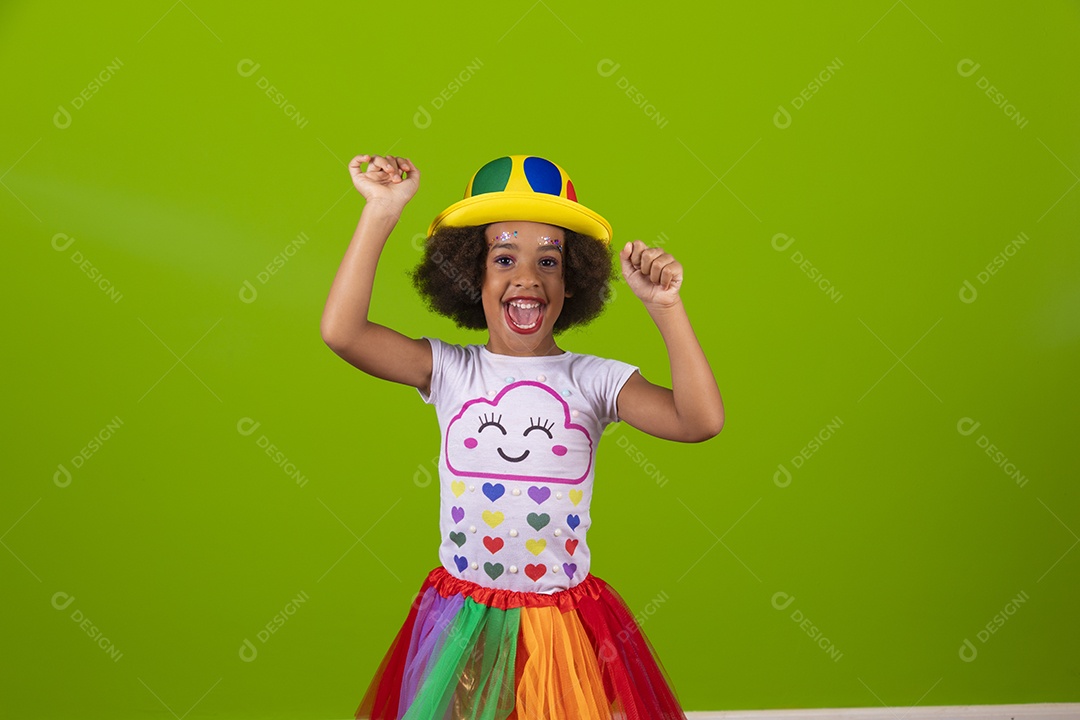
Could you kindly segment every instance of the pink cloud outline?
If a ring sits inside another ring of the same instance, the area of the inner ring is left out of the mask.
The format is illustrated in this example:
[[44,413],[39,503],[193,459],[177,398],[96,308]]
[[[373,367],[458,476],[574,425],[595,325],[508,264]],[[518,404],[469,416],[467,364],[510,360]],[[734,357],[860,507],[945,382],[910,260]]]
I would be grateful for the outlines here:
[[[576,423],[571,422],[570,408],[566,401],[548,385],[536,381],[524,380],[508,384],[490,400],[481,396],[465,402],[458,413],[448,422],[444,444],[444,454],[448,469],[456,476],[474,477],[531,482],[542,482],[566,484],[579,484],[585,480],[591,470],[595,447],[591,436],[586,428]],[[461,419],[471,406],[482,403],[495,408],[507,392],[522,386],[530,386],[543,390],[557,400],[563,409],[564,419],[563,429],[580,431],[589,442],[589,457],[584,471],[579,477],[571,479],[531,475],[514,475],[510,474],[459,470],[452,465],[449,443],[451,435],[451,429],[457,421]]]

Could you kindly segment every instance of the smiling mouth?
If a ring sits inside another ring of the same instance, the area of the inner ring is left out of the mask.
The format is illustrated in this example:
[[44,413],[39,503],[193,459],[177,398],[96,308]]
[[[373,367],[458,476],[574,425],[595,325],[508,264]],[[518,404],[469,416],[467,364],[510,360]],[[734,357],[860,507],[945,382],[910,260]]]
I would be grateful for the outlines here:
[[503,459],[512,462],[518,462],[522,461],[529,455],[530,451],[526,449],[519,457],[510,457],[505,454],[501,448],[497,448],[498,452]]
[[508,325],[516,332],[523,334],[535,332],[542,325],[545,304],[537,299],[527,298],[514,298],[504,304],[504,312]]

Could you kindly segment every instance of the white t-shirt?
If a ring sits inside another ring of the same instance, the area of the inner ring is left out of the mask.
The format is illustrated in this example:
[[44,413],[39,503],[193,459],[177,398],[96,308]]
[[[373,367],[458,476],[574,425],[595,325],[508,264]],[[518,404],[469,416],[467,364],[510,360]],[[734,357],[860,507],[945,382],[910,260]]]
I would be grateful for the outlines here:
[[440,563],[453,575],[490,588],[545,593],[567,589],[581,582],[589,572],[590,556],[586,542],[597,445],[606,424],[618,422],[616,400],[620,390],[637,367],[620,361],[570,352],[554,356],[520,357],[491,353],[484,345],[461,346],[426,337],[432,346],[433,364],[430,393],[419,393],[425,402],[435,405],[442,438],[439,463],[440,483]]

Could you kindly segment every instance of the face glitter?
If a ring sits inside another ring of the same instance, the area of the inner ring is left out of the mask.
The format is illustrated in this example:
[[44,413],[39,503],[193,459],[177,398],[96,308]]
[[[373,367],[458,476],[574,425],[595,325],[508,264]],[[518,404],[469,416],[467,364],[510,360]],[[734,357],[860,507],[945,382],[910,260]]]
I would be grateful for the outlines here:
[[493,237],[492,244],[499,242],[505,242],[509,241],[513,237],[517,237],[518,233],[517,231],[509,232],[511,231],[505,231]]
[[555,248],[560,252],[562,252],[561,242],[559,238],[554,238],[547,236],[540,236],[538,239],[538,246],[551,246]]

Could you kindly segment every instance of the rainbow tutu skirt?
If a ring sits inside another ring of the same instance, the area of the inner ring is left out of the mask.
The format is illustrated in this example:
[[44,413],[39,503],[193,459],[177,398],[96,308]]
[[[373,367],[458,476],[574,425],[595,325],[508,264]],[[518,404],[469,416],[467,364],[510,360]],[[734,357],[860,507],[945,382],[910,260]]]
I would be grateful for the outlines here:
[[427,575],[405,621],[385,655],[354,717],[367,720],[658,720],[686,719],[658,657],[624,601],[606,582],[590,574],[573,588],[548,594],[491,589],[454,576],[440,566]]

